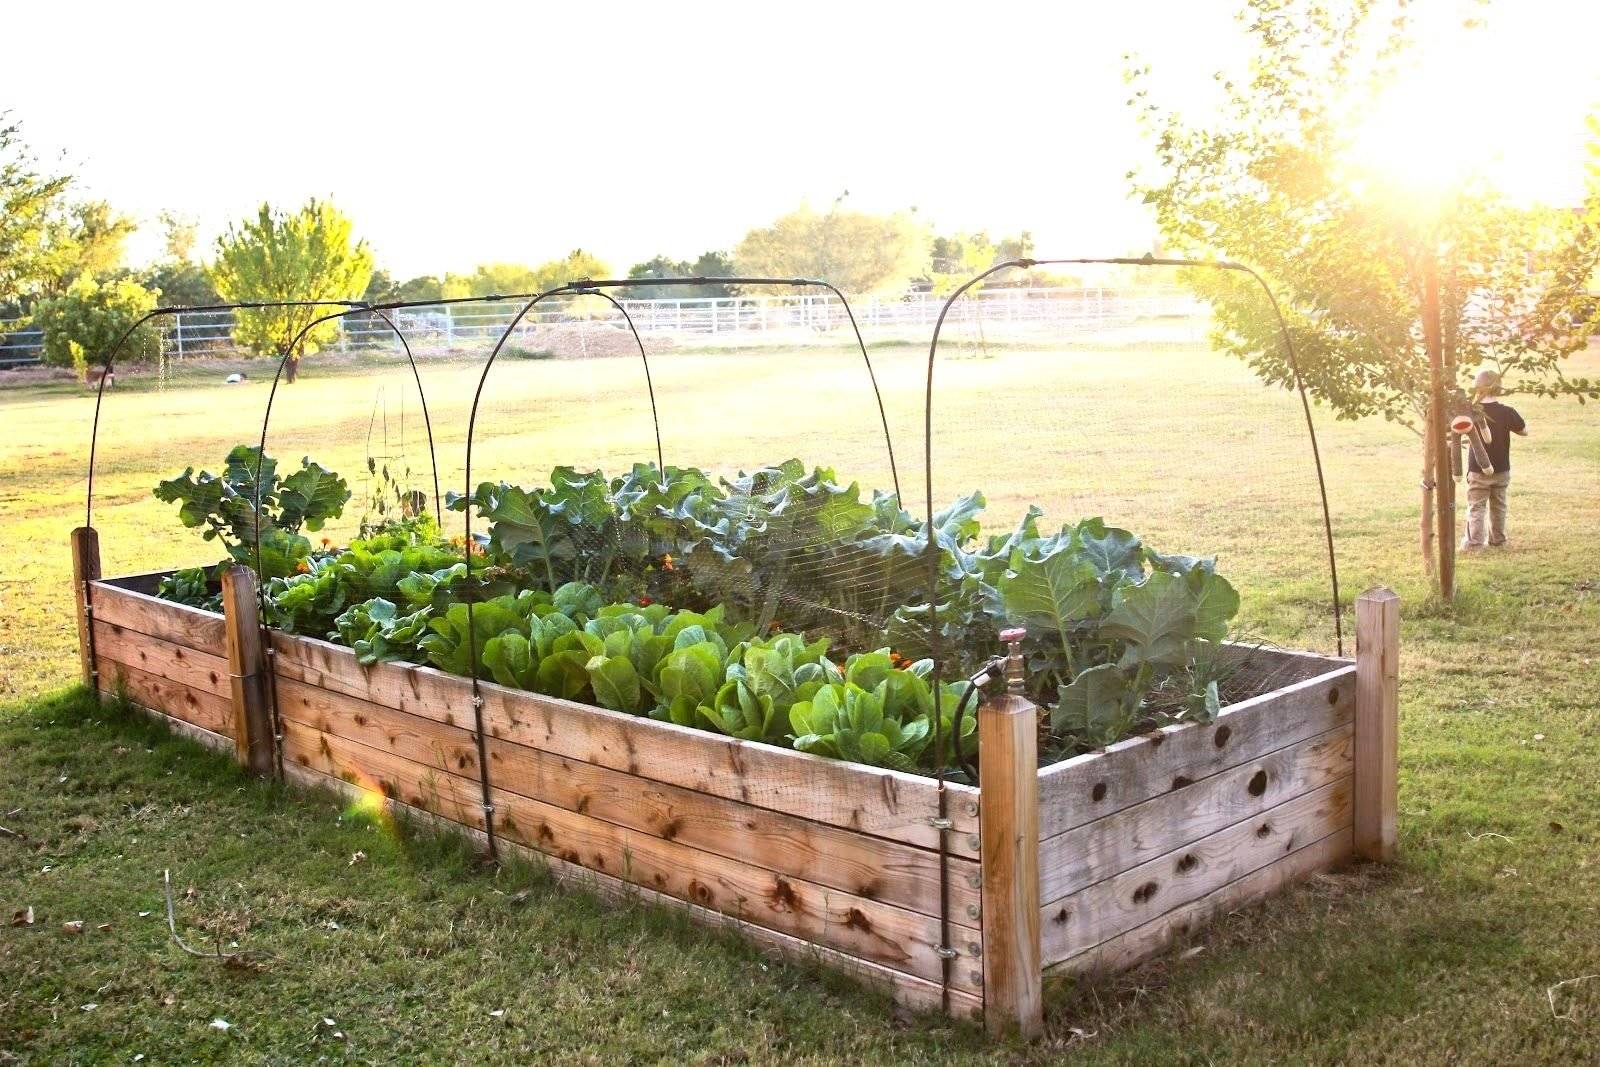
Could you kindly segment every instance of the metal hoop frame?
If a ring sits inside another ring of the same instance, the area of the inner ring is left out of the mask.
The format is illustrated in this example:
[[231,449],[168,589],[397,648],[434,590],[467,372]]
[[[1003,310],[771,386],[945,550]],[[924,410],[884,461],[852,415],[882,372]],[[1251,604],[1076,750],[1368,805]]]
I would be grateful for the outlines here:
[[[651,407],[657,454],[657,469],[664,474],[665,466],[658,409],[647,354],[631,316],[606,290],[634,286],[652,287],[689,284],[775,285],[824,288],[838,297],[844,306],[871,383],[878,408],[897,498],[900,490],[886,410],[872,363],[849,302],[837,288],[824,280],[742,277],[674,277],[631,279],[582,279],[571,281],[531,297],[504,330],[485,363],[473,399],[468,422],[464,485],[465,495],[472,495],[472,453],[479,407],[488,376],[502,349],[525,317],[540,302],[558,296],[594,295],[605,299],[625,317],[643,362]],[[467,546],[465,596],[473,701],[480,766],[487,767],[482,715],[483,703],[477,665],[476,634],[473,623],[473,607],[477,594],[471,582],[473,532],[471,506],[464,508],[464,530]],[[492,796],[485,771],[480,777],[487,843],[491,856],[498,855],[497,837],[494,829]]]

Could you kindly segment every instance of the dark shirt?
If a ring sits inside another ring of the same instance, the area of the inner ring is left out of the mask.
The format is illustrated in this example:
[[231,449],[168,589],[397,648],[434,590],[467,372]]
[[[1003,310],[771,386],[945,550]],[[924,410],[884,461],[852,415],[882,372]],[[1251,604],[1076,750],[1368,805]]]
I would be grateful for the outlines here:
[[[1489,400],[1481,405],[1487,427],[1485,447],[1494,470],[1498,473],[1508,472],[1511,468],[1510,457],[1510,437],[1513,432],[1520,432],[1526,429],[1526,422],[1515,409],[1497,401]],[[1469,448],[1469,471],[1481,473],[1481,468],[1476,457]]]

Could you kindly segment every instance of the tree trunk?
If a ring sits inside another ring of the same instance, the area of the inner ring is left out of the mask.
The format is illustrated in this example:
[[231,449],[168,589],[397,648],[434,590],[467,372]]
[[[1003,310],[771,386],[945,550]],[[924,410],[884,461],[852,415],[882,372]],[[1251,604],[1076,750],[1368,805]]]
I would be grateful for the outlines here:
[[1435,526],[1436,512],[1434,504],[1434,480],[1435,466],[1432,434],[1424,433],[1422,438],[1423,452],[1421,471],[1420,545],[1425,573],[1433,578],[1438,574],[1435,547]]
[[285,384],[292,384],[297,380],[300,358],[299,354],[295,354],[290,356],[286,362],[285,369]]

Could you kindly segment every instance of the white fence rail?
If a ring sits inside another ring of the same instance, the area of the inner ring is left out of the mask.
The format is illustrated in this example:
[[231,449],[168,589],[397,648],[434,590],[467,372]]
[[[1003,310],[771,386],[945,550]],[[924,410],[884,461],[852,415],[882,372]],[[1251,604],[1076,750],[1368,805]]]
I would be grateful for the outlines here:
[[[958,302],[951,316],[956,323],[979,323],[1002,336],[1009,331],[1075,332],[1155,319],[1191,319],[1204,314],[1204,306],[1180,286],[1130,288],[1082,287],[984,289]],[[632,300],[620,301],[640,333],[692,336],[816,334],[848,328],[849,319],[842,303],[830,294],[793,294],[734,297]],[[478,346],[499,336],[523,305],[519,300],[499,303],[440,305],[397,311],[391,315],[414,349]],[[866,297],[853,300],[849,306],[864,334],[930,329],[944,301],[941,295],[919,292],[897,297]],[[182,312],[163,321],[163,336],[167,353],[177,359],[234,352],[232,312]],[[521,322],[524,331],[616,315],[609,305],[591,296],[541,302]],[[337,320],[336,349],[345,350],[396,345],[393,331],[377,317],[358,313]],[[0,322],[0,366],[37,362],[43,349],[43,332],[13,319]]]

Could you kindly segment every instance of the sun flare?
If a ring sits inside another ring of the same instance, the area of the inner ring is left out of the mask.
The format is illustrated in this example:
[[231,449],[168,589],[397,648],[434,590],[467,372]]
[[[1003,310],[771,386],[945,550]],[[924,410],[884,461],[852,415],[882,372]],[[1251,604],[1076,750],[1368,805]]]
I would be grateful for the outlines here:
[[1361,180],[1379,180],[1404,193],[1420,195],[1442,194],[1470,181],[1482,181],[1519,203],[1572,203],[1577,197],[1583,171],[1584,119],[1600,96],[1600,86],[1592,74],[1579,80],[1554,75],[1536,36],[1454,26],[1426,34],[1411,63],[1387,84],[1378,87],[1351,125],[1349,162]]

